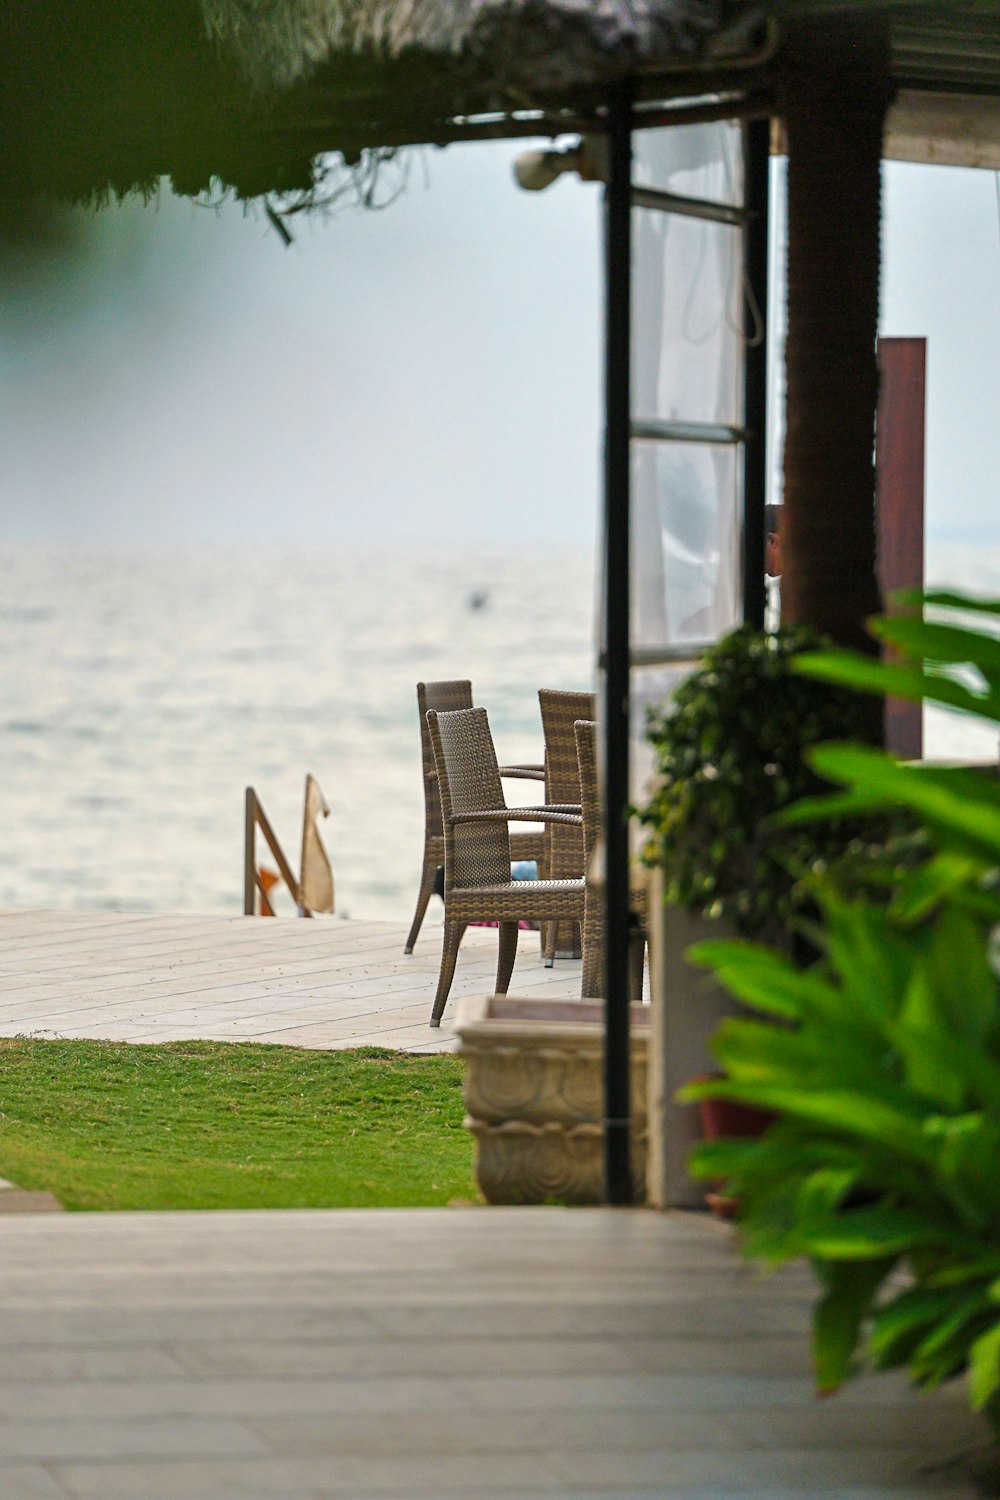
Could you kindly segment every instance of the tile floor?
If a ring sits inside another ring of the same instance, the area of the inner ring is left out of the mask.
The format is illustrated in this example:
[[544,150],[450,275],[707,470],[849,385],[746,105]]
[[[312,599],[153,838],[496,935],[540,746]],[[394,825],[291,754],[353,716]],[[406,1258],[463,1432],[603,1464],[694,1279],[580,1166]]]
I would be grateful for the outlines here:
[[[0,1035],[96,1038],[140,1042],[200,1039],[258,1041],[328,1049],[372,1045],[427,1052],[451,1047],[451,1021],[458,996],[493,990],[498,935],[492,929],[469,929],[463,943],[449,1005],[439,1032],[427,1026],[440,962],[441,927],[426,922],[413,956],[403,955],[407,924],[329,919],[299,920],[212,916],[143,916],[95,913],[13,912],[0,914]],[[550,971],[541,963],[537,933],[522,933],[512,988],[522,995],[579,996],[581,962],[560,959]]]

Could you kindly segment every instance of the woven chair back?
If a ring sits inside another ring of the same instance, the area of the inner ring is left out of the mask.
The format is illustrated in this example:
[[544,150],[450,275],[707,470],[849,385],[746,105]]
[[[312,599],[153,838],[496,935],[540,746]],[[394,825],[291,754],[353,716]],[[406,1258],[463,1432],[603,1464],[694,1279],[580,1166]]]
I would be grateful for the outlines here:
[[576,721],[592,721],[596,718],[595,695],[590,693],[540,689],[538,695],[544,734],[546,802],[550,804],[576,804],[580,802],[580,777],[574,728]]
[[445,842],[445,890],[511,883],[511,860],[508,827],[504,821],[451,825],[450,818],[455,813],[506,809],[494,745],[485,708],[472,708],[451,712],[428,711],[427,720],[438,778]]
[[600,794],[597,756],[596,725],[595,721],[577,721],[574,727],[580,777],[581,804],[585,858],[585,868],[589,871],[600,831]]
[[417,692],[421,742],[422,769],[425,803],[425,821],[426,837],[443,838],[440,796],[437,780],[434,756],[426,718],[428,708],[441,713],[473,708],[471,680],[445,680],[417,684]]

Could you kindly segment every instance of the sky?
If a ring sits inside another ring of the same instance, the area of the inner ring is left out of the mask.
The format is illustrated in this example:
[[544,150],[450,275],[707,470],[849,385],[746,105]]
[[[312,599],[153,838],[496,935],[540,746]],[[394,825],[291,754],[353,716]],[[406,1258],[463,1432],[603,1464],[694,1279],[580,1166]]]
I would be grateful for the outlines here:
[[[405,188],[391,205],[377,212],[345,207],[327,217],[295,221],[295,243],[287,249],[262,215],[229,203],[216,212],[163,194],[149,207],[135,202],[79,221],[91,252],[76,270],[36,268],[29,281],[0,266],[0,535],[6,540],[139,543],[296,542],[371,544],[454,541],[592,544],[596,534],[600,468],[601,305],[599,189],[566,176],[545,193],[524,193],[513,182],[511,162],[524,141],[413,153]],[[990,172],[887,165],[883,332],[928,336],[928,522],[931,538],[1000,537],[995,501],[1000,398],[1000,196]],[[781,265],[779,212],[774,262]]]

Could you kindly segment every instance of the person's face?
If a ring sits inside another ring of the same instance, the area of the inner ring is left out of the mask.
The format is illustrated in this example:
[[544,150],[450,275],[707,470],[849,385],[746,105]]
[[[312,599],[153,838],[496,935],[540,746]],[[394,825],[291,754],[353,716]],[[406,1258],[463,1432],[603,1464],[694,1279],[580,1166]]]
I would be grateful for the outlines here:
[[776,531],[769,531],[767,534],[765,564],[767,576],[776,577],[781,576],[781,551],[780,534]]

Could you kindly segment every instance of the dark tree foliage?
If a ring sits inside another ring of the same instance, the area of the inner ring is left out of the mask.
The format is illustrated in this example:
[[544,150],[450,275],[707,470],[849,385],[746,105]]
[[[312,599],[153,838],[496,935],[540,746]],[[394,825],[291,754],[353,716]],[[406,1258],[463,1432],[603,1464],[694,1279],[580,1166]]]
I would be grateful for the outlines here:
[[822,784],[803,758],[807,750],[825,741],[852,737],[864,719],[857,696],[795,674],[790,667],[795,658],[821,644],[816,633],[799,627],[766,634],[743,627],[720,642],[678,690],[670,707],[650,720],[649,738],[656,752],[658,774],[655,791],[640,817],[650,830],[644,858],[664,871],[666,900],[713,918],[725,918],[744,934],[758,934],[786,921],[793,911],[801,877],[829,859],[842,855],[856,828],[839,823],[789,831],[770,822],[773,815],[799,798],[816,793]]
[[132,191],[153,192],[160,175],[168,175],[178,193],[195,195],[222,181],[244,196],[301,189],[313,182],[310,156],[295,141],[261,128],[268,115],[260,100],[253,100],[236,68],[208,38],[199,8],[190,0],[9,0],[0,10],[0,177],[7,202],[43,194],[72,201],[98,201]]

